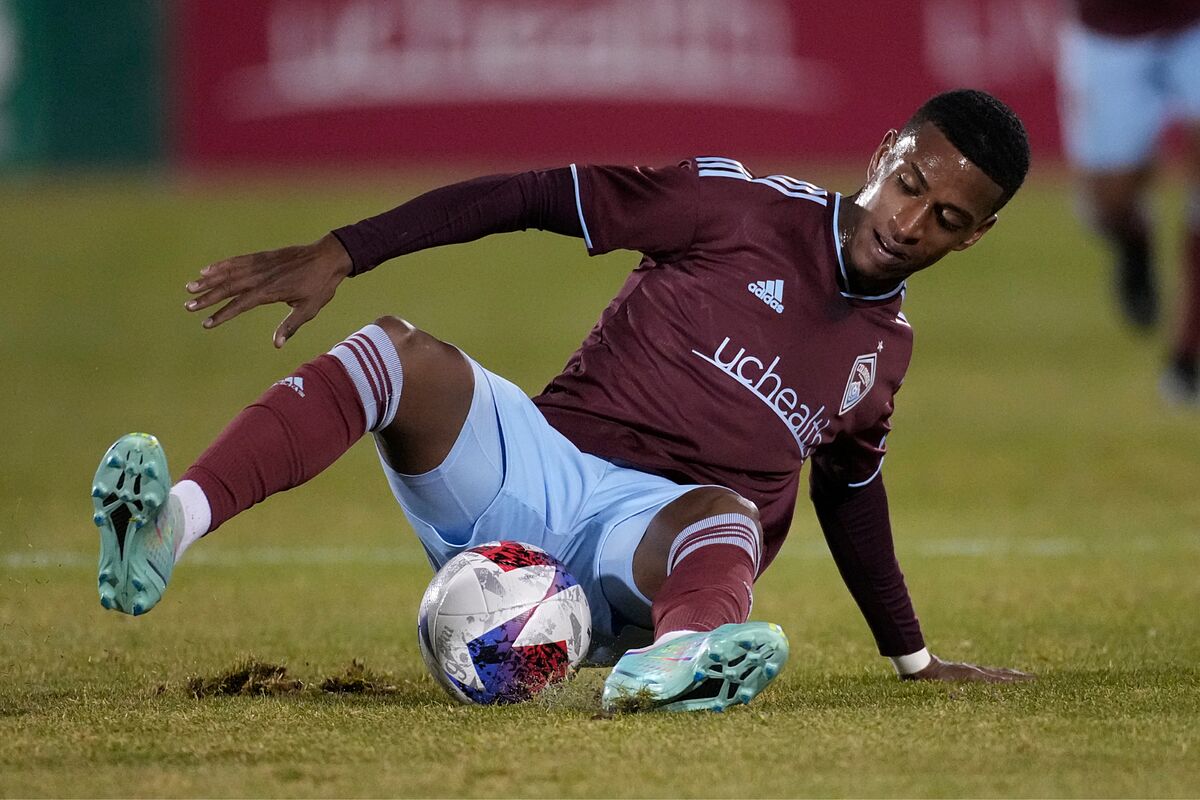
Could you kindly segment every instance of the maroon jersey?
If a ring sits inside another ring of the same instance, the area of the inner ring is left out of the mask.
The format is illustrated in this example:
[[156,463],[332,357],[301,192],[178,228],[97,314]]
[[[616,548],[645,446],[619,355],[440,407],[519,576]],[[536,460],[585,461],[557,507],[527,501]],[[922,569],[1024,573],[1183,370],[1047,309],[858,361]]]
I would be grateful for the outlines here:
[[1200,0],[1140,0],[1136,3],[1129,0],[1077,0],[1077,10],[1080,21],[1087,27],[1104,34],[1123,37],[1177,31],[1200,22]]
[[583,167],[576,169],[578,210],[589,254],[624,248],[646,254],[563,371],[534,399],[551,424],[585,451],[677,479],[729,487],[758,505],[766,534],[764,568],[779,551],[793,516],[801,465],[810,457],[823,473],[846,486],[866,485],[880,470],[893,402],[911,358],[912,331],[900,310],[903,286],[875,298],[849,292],[836,227],[841,196],[781,174],[757,178],[736,161],[705,156],[669,168]]
[[564,168],[484,177],[430,191],[385,213],[333,231],[349,252],[355,276],[405,253],[531,227],[584,239],[592,254],[627,246],[646,256],[563,372],[535,399],[549,420],[583,450],[683,482],[715,483],[735,489],[759,505],[767,536],[765,565],[778,551],[790,524],[802,462],[812,457],[811,497],[830,551],[885,656],[918,652],[925,644],[894,552],[886,493],[879,472],[893,399],[909,359],[912,333],[898,309],[903,286],[874,299],[850,293],[834,229],[841,197],[785,176],[754,177],[737,162],[721,158],[700,158],[661,170],[622,167]]

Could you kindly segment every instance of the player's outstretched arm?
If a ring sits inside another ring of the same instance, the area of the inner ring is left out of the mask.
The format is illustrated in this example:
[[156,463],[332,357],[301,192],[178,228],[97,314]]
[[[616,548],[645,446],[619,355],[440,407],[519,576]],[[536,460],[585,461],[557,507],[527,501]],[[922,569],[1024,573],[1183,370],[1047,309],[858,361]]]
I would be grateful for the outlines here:
[[982,666],[965,663],[943,661],[936,656],[931,656],[931,661],[925,668],[917,672],[901,676],[901,680],[917,680],[928,681],[1005,683],[1035,680],[1036,675],[1012,669]]
[[276,329],[273,339],[274,346],[279,348],[305,323],[313,318],[333,297],[338,285],[352,270],[351,258],[337,238],[330,233],[313,243],[238,256],[213,263],[203,268],[198,276],[186,285],[187,291],[197,296],[184,304],[188,311],[200,311],[230,301],[204,320],[204,328],[214,327],[258,306],[281,302],[291,307],[291,311]]
[[287,303],[293,310],[274,333],[274,346],[280,347],[330,300],[343,278],[359,275],[392,258],[432,247],[471,241],[493,234],[533,228],[578,237],[584,235],[575,199],[573,170],[561,168],[477,178],[430,191],[382,214],[340,228],[312,244],[239,256],[209,265],[185,288],[198,296],[185,304],[188,311],[197,311],[230,301],[204,321],[205,327],[215,327],[256,306],[277,302]]

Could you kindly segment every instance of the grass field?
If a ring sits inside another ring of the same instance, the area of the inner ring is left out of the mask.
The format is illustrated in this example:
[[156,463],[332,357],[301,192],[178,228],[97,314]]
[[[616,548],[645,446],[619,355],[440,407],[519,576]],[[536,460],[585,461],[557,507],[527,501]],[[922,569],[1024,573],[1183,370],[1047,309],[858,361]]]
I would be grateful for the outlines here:
[[[1163,341],[1133,338],[1114,321],[1102,253],[1069,217],[1067,192],[1044,181],[1028,188],[979,247],[913,280],[905,309],[917,332],[916,354],[898,408],[886,471],[898,549],[931,649],[945,657],[1032,669],[1038,682],[1006,688],[902,685],[880,657],[839,578],[805,500],[783,553],[758,587],[754,617],[782,623],[794,644],[788,670],[754,705],[723,715],[596,715],[602,671],[592,669],[543,700],[522,707],[464,708],[452,704],[423,671],[414,634],[414,612],[430,573],[365,443],[319,478],[236,519],[188,552],[160,608],[138,620],[102,611],[95,592],[96,535],[89,521],[90,477],[105,446],[128,429],[156,432],[180,472],[239,408],[291,369],[381,313],[398,313],[463,348],[533,392],[560,367],[636,259],[627,252],[589,261],[577,241],[530,232],[413,256],[343,285],[334,303],[281,352],[269,344],[283,309],[262,311],[209,333],[182,310],[183,284],[203,263],[231,254],[312,239],[334,225],[364,216],[452,175],[323,187],[319,182],[198,183],[95,177],[0,184],[0,251],[7,256],[0,302],[0,412],[8,421],[0,481],[0,796],[847,796],[1200,796],[1200,414],[1165,411],[1154,390]],[[188,678],[217,675],[247,656],[281,664],[307,688],[278,696],[192,698]],[[391,678],[383,692],[333,695],[316,687],[356,659]]]

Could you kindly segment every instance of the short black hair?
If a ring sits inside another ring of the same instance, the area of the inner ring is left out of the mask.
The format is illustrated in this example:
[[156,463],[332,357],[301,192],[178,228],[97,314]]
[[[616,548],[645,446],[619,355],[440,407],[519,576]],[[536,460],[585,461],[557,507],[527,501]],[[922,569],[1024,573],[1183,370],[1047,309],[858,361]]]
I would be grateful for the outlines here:
[[1020,187],[1029,169],[1030,153],[1027,133],[1021,121],[1009,107],[990,94],[972,89],[959,89],[937,95],[925,102],[906,123],[904,132],[914,132],[926,122],[934,124],[955,148],[980,169],[1002,189],[1003,194],[995,210],[1006,204]]

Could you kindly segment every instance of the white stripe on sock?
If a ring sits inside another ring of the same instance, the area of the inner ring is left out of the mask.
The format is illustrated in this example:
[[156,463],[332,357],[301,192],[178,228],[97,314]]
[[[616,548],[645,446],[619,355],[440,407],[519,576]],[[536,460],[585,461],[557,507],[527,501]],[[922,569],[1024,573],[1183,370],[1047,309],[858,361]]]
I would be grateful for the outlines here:
[[[730,526],[726,525],[707,528],[696,532],[687,537],[676,541],[674,550],[668,557],[668,569],[673,568],[676,563],[683,558],[684,553],[693,551],[697,547],[709,543],[713,540],[719,540],[719,543],[731,543],[744,542],[749,549],[753,559],[755,555],[755,537],[747,530],[741,526]],[[733,542],[727,540],[738,540]]]
[[761,545],[756,525],[748,516],[740,514],[724,514],[712,516],[694,523],[683,530],[677,535],[669,551],[667,559],[667,575],[671,573],[686,556],[703,547],[718,544],[731,544],[744,550],[751,558],[756,575],[759,569]]
[[398,354],[390,338],[381,327],[372,324],[363,328],[335,346],[329,351],[345,368],[359,395],[366,421],[365,432],[381,430],[394,420],[403,386],[403,371]]
[[676,538],[668,555],[668,569],[672,568],[682,557],[680,553],[684,550],[694,550],[693,545],[702,539],[729,537],[737,538],[745,543],[757,568],[760,558],[760,543],[756,527],[748,517],[742,517],[742,519],[733,523],[712,523],[707,520],[690,527]]
[[364,433],[374,427],[377,417],[377,406],[373,385],[364,370],[366,363],[355,346],[343,341],[328,352],[340,361],[351,379],[359,395],[364,410],[365,422]]

